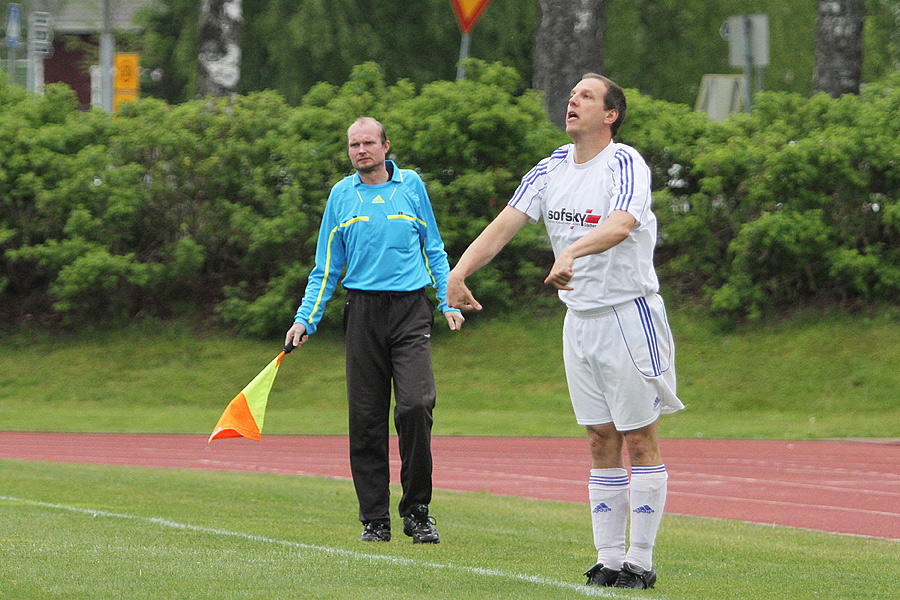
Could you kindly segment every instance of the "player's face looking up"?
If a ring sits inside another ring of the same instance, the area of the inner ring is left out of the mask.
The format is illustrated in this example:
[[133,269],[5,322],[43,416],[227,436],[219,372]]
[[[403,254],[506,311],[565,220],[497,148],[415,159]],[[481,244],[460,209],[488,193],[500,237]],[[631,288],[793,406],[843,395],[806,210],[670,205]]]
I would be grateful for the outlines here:
[[573,138],[585,133],[597,133],[604,125],[608,127],[616,119],[618,112],[614,109],[606,109],[604,98],[607,91],[607,85],[604,81],[594,78],[585,78],[576,85],[571,92],[567,106],[566,121],[566,132]]

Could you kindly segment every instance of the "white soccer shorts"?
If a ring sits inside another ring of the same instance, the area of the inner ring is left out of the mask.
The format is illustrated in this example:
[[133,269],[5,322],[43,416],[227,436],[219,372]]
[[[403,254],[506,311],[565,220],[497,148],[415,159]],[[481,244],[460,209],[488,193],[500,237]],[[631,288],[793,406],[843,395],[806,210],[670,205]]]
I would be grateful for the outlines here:
[[619,431],[631,431],[651,424],[662,414],[671,414],[685,407],[676,395],[675,353],[673,341],[662,299],[657,293],[618,305],[586,311],[568,311],[564,321],[563,336],[564,360],[569,391],[577,422],[582,425],[597,425],[613,422]]

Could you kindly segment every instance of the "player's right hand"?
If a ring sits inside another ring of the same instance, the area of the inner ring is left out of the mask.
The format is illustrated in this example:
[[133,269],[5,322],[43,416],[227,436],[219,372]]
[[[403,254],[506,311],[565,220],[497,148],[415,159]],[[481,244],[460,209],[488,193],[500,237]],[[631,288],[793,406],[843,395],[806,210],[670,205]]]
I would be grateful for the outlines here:
[[482,306],[474,297],[462,278],[457,277],[452,274],[448,277],[446,299],[448,306],[462,310],[481,310]]

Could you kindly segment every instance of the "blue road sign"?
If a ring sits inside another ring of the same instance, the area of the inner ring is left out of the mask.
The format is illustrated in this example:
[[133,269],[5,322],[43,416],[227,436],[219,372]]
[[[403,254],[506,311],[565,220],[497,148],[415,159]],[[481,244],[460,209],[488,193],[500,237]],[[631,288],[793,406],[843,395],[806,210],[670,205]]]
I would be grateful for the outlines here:
[[21,9],[20,4],[12,3],[8,5],[6,33],[6,40],[8,48],[15,50],[18,46],[21,39]]

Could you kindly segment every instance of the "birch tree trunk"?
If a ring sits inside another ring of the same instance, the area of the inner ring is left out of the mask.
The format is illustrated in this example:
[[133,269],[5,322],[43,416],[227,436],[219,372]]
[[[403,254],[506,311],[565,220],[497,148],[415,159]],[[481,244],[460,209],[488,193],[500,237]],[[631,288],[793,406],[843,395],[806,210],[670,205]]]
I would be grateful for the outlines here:
[[207,95],[224,96],[236,93],[240,77],[240,62],[241,54],[240,39],[243,25],[241,0],[202,0],[198,25],[198,60],[197,97],[203,97]]
[[813,85],[814,92],[824,92],[836,98],[848,93],[858,94],[860,90],[863,50],[863,29],[865,14],[865,0],[818,0]]
[[607,0],[538,0],[533,86],[545,93],[544,105],[553,123],[564,129],[566,104],[570,91],[586,72],[603,73],[605,54],[604,39]]

